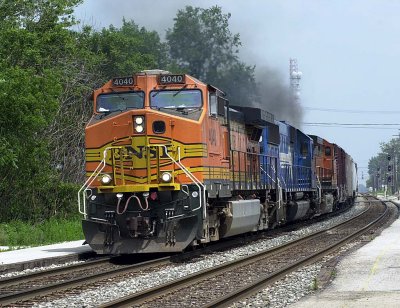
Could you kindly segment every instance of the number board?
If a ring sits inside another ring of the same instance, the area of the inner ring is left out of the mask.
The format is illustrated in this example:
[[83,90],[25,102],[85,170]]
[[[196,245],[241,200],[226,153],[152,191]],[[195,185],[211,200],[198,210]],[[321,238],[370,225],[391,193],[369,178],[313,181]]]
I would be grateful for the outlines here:
[[127,77],[117,77],[112,79],[112,82],[113,86],[121,87],[126,86],[134,86],[134,77],[130,76],[125,76]]
[[185,84],[185,75],[160,75],[158,81],[159,84]]

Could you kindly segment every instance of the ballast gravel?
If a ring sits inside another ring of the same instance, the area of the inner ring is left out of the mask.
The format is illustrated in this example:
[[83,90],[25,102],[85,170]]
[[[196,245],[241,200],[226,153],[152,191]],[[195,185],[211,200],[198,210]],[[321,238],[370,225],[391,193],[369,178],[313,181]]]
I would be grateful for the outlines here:
[[253,296],[229,306],[233,308],[259,308],[257,307],[280,308],[285,307],[298,301],[304,296],[312,294],[317,291],[320,287],[317,277],[325,263],[336,256],[359,244],[359,242],[355,241],[344,246],[335,254],[325,256],[321,261],[304,267],[285,276],[285,278],[276,282],[270,286],[264,289]]
[[[127,295],[141,291],[188,275],[201,270],[215,266],[286,243],[317,231],[331,227],[361,212],[365,208],[363,204],[358,203],[344,214],[314,224],[278,237],[270,239],[264,239],[236,248],[203,256],[186,264],[173,264],[165,267],[164,269],[156,271],[130,279],[118,282],[114,282],[110,281],[106,286],[102,286],[91,290],[84,291],[77,295],[69,295],[57,300],[38,303],[33,307],[94,307]],[[318,273],[324,261],[311,265],[289,275],[282,281],[278,282],[261,292],[256,296],[241,303],[236,303],[234,307],[283,307],[296,301],[313,291],[312,284]]]
[[81,261],[73,261],[60,264],[53,264],[48,266],[42,267],[37,267],[29,269],[26,269],[22,271],[11,272],[4,274],[0,275],[0,279],[26,275],[29,274],[43,271],[58,268],[65,267],[76,264],[86,262],[83,260],[79,260]]

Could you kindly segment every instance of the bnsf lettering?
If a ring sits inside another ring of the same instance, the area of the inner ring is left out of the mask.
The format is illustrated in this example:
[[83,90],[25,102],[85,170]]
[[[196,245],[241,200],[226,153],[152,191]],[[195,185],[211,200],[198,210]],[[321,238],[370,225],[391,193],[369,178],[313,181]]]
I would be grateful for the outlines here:
[[[130,146],[126,146],[122,151],[122,156],[123,154],[124,159],[134,159],[134,156],[135,157],[139,159],[146,159],[147,152],[145,146],[140,146],[134,147]],[[150,148],[149,153],[150,159],[155,159],[157,156],[157,149],[155,148]],[[159,152],[161,153],[159,155],[160,159],[166,159],[169,157],[168,156],[165,152],[165,148],[160,148]],[[121,157],[121,151],[117,149],[114,153],[114,158],[116,159],[120,159]],[[167,150],[169,151],[171,146],[167,146]]]

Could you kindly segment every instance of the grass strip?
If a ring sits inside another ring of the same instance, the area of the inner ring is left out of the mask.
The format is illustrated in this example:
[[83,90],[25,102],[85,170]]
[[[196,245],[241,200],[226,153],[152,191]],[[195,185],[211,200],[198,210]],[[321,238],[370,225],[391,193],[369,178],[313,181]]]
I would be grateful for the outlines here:
[[83,239],[83,236],[81,222],[81,218],[77,217],[68,219],[52,218],[46,221],[39,223],[33,223],[21,221],[13,221],[6,223],[0,223],[0,246],[20,247],[23,246],[37,246],[77,240]]

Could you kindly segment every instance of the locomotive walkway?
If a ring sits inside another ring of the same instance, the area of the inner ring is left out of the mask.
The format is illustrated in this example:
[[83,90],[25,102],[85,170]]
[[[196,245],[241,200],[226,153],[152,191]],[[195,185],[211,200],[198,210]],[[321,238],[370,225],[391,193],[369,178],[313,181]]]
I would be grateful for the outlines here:
[[346,257],[338,264],[335,278],[328,287],[312,296],[308,297],[289,307],[300,308],[322,307],[326,308],[335,307],[383,307],[387,308],[392,307],[400,307],[400,219],[397,219],[393,224],[382,232],[382,234],[363,247],[355,251]]

